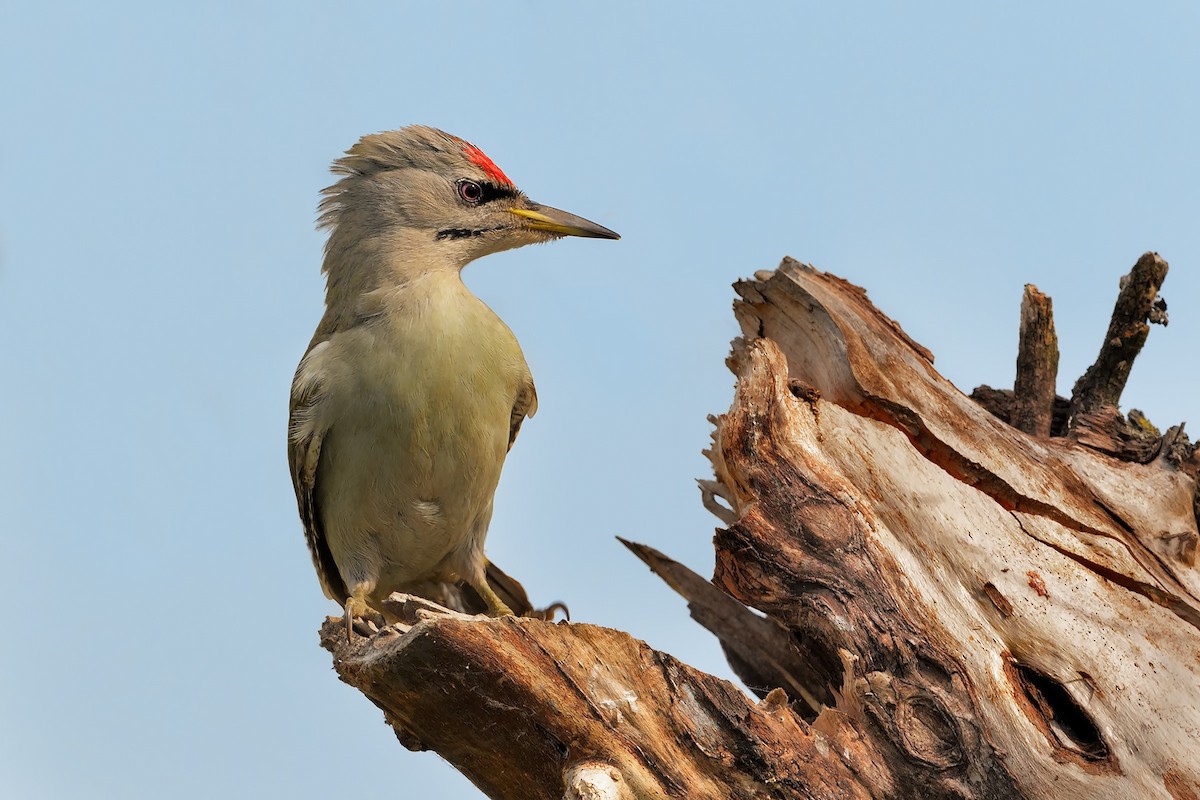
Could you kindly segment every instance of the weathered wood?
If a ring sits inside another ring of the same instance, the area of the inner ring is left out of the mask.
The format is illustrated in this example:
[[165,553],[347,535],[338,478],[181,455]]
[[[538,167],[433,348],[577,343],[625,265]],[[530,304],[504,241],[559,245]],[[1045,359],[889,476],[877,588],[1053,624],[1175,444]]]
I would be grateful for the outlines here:
[[1167,325],[1166,303],[1157,295],[1168,271],[1168,264],[1157,253],[1147,252],[1139,258],[1130,273],[1122,278],[1121,287],[1104,341],[1096,361],[1075,384],[1072,395],[1071,428],[1075,428],[1080,417],[1093,414],[1107,407],[1115,409],[1118,405],[1135,359],[1146,341],[1151,323]]
[[932,356],[871,304],[861,288],[789,259],[777,270],[737,284],[736,314],[743,331],[728,362],[739,379],[733,404],[717,421],[710,457],[716,478],[701,484],[703,500],[725,525],[715,536],[716,572],[711,583],[645,545],[629,546],[688,601],[692,616],[718,635],[736,668],[762,698],[760,702],[617,631],[589,625],[467,617],[403,596],[388,611],[404,622],[350,642],[334,621],[322,635],[340,676],[380,706],[406,747],[435,749],[492,798],[1023,798],[1180,799],[1200,796],[1200,576],[1196,571],[1199,456],[1178,427],[1170,429],[1146,463],[1122,462],[1068,437],[1042,438],[1016,430],[961,393],[934,370]]
[[1166,302],[1157,294],[1167,272],[1167,263],[1155,253],[1145,253],[1120,283],[1120,290],[1104,342],[1095,362],[1075,384],[1070,402],[1053,393],[1058,361],[1057,341],[1053,326],[1051,300],[1028,284],[1022,301],[1020,341],[1014,391],[996,390],[984,385],[976,388],[971,397],[997,417],[1034,436],[1069,436],[1082,445],[1125,461],[1147,463],[1158,456],[1164,444],[1159,432],[1138,409],[1123,417],[1117,407],[1135,358],[1147,339],[1150,324],[1167,324]]
[[1161,451],[1163,440],[1158,429],[1138,409],[1133,409],[1124,417],[1116,407],[1105,405],[1091,412],[1077,414],[1071,418],[1070,437],[1082,445],[1124,461],[1146,463],[1157,457]]
[[1018,429],[1035,436],[1046,438],[1050,437],[1059,357],[1059,353],[1053,318],[1052,300],[1031,284],[1025,284],[1020,313],[1019,342],[1013,396],[1012,424]]
[[333,653],[337,674],[379,706],[406,748],[435,750],[490,797],[499,800],[558,800],[582,780],[622,786],[628,798],[746,800],[753,798],[867,798],[855,771],[873,771],[869,757],[851,739],[843,750],[832,749],[826,736],[812,729],[775,694],[756,704],[732,685],[695,670],[621,632],[592,625],[548,622],[527,618],[488,619],[463,615],[408,596],[395,595],[387,610],[405,621],[348,643],[340,619],[330,619],[322,629],[322,645]]
[[[1169,769],[1199,787],[1200,667],[1193,655],[1200,646],[1200,581],[1183,548],[1168,543],[1167,530],[1190,542],[1196,535],[1193,477],[1164,463],[1122,465],[1065,439],[1035,440],[998,421],[937,375],[924,352],[911,346],[856,286],[788,260],[778,272],[738,284],[738,315],[748,342],[735,349],[740,386],[733,407],[720,421],[716,472],[740,519],[717,536],[717,584],[831,652],[849,650],[863,667],[863,701],[877,725],[869,735],[895,744],[886,762],[933,797],[954,796],[951,784],[968,788],[961,796],[984,796],[996,768],[1022,797],[1168,797],[1161,777]],[[868,686],[899,683],[947,723],[934,738],[956,755],[954,768],[931,769],[904,747],[897,709],[867,697]],[[818,391],[820,400],[799,400],[788,386],[798,378]]]
[[691,617],[719,638],[732,668],[745,685],[762,699],[773,690],[782,689],[796,704],[795,709],[809,721],[833,701],[825,682],[826,671],[811,662],[809,652],[796,642],[791,633],[773,620],[758,615],[704,578],[653,548],[617,538],[673,589],[687,600]]
[[[996,389],[985,384],[977,387],[970,393],[970,398],[1004,422],[1011,424],[1014,404],[1014,391],[1009,389]],[[1051,409],[1051,436],[1064,436],[1070,409],[1070,400],[1057,394],[1053,399]]]

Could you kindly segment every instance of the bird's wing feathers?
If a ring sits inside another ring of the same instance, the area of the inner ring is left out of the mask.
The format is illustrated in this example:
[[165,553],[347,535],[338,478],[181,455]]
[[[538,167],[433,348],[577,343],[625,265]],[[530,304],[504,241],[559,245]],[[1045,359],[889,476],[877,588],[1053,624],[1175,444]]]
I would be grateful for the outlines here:
[[537,398],[536,389],[531,376],[527,376],[511,412],[508,449],[511,450],[525,418],[533,416],[537,410]]
[[288,447],[289,463],[300,515],[305,531],[306,540],[322,587],[327,596],[339,602],[344,602],[348,595],[344,582],[334,560],[324,533],[316,498],[316,480],[323,438],[328,431],[321,423],[320,407],[322,400],[320,373],[317,362],[328,341],[314,343],[298,367],[293,383],[290,403]]

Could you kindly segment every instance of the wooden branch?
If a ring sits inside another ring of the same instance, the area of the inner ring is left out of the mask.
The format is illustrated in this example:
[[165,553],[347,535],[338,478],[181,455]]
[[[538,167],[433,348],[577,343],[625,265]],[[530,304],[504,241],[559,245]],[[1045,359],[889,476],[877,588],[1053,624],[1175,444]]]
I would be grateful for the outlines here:
[[462,615],[410,596],[394,595],[387,610],[405,621],[349,643],[340,620],[331,618],[322,629],[322,645],[332,653],[338,675],[380,707],[402,743],[410,749],[434,749],[487,795],[498,800],[531,800],[567,797],[682,798],[737,800],[755,798],[871,798],[855,771],[875,772],[870,751],[857,744],[852,725],[829,721],[831,728],[846,731],[846,741],[837,747],[792,712],[781,692],[757,704],[732,685],[690,668],[621,632],[592,625],[548,622],[527,618],[487,619]]
[[1146,341],[1150,323],[1167,324],[1166,303],[1157,295],[1168,271],[1168,264],[1157,253],[1146,252],[1136,263],[1130,273],[1122,279],[1121,288],[1103,344],[1095,362],[1076,383],[1072,395],[1071,428],[1075,429],[1079,418],[1107,408],[1116,409],[1134,361]]
[[1021,305],[1019,343],[1013,397],[1012,424],[1018,429],[1035,436],[1046,438],[1050,437],[1059,357],[1059,352],[1053,319],[1052,300],[1031,284],[1026,284]]

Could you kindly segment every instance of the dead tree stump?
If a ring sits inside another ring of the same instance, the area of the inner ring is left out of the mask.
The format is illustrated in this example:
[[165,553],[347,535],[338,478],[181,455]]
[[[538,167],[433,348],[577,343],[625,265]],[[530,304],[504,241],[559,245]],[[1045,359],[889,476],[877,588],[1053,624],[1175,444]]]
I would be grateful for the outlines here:
[[735,286],[742,331],[728,363],[739,379],[733,406],[717,423],[710,455],[716,479],[700,482],[705,504],[726,524],[715,536],[717,568],[711,583],[645,545],[626,544],[688,601],[693,616],[720,638],[732,665],[759,700],[614,630],[581,624],[467,617],[397,594],[392,612],[405,622],[350,642],[336,622],[322,630],[340,677],[379,705],[407,748],[437,750],[491,798],[1153,798],[1195,800],[1200,794],[1200,578],[1196,571],[1198,456],[1178,425],[1161,436],[1138,417],[1122,418],[1115,407],[1149,322],[1166,321],[1158,294],[1167,264],[1148,253],[1126,279],[1102,353],[1069,402],[1053,394],[1057,358],[1049,301],[1032,289],[1025,298],[1016,392],[979,389],[974,402],[936,372],[931,355],[870,303],[862,289],[792,260]]

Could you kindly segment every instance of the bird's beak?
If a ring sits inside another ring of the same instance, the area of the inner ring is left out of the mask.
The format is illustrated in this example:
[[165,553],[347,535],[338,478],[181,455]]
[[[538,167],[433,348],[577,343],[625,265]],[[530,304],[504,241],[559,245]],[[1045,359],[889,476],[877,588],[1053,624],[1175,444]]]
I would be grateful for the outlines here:
[[555,208],[531,203],[529,208],[512,208],[510,212],[523,218],[521,227],[532,230],[542,231],[564,236],[572,236],[609,239],[620,239],[619,235],[613,231],[583,218]]

